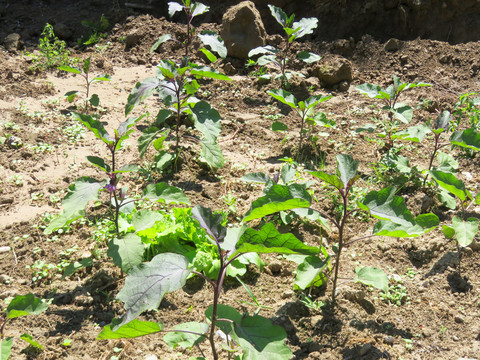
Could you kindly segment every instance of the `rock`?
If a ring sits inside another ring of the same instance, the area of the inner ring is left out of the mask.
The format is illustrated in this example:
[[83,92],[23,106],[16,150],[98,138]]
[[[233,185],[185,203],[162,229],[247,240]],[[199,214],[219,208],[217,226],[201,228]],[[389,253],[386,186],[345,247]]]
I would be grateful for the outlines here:
[[22,141],[19,137],[15,136],[10,136],[5,140],[5,144],[9,147],[13,149],[17,149],[22,147],[23,146],[23,142]]
[[350,85],[348,81],[345,80],[341,81],[338,85],[338,91],[343,92],[349,91],[348,90]]
[[260,14],[252,1],[244,1],[226,10],[222,20],[222,30],[220,34],[224,41],[229,56],[245,59],[248,59],[248,52],[252,49],[260,46],[264,46],[266,41],[266,32]]
[[158,360],[158,357],[156,355],[152,354],[148,354],[142,359],[147,360]]
[[21,36],[17,33],[11,33],[5,37],[3,42],[6,50],[10,52],[14,52],[19,49],[20,49],[21,45]]
[[130,33],[126,36],[125,41],[126,47],[128,48],[132,47],[136,45],[140,42],[141,36],[138,34],[134,32]]
[[384,50],[388,52],[392,52],[397,51],[400,47],[400,41],[394,38],[391,38],[386,42],[384,46]]
[[230,63],[228,61],[223,67],[223,69],[226,75],[235,75],[237,72],[236,68]]
[[372,344],[370,343],[366,343],[361,347],[359,351],[359,355],[362,356],[366,355],[372,348]]
[[272,274],[279,274],[281,272],[282,266],[280,262],[273,262],[268,265],[268,267]]
[[54,33],[59,39],[64,40],[68,40],[72,38],[73,37],[73,33],[69,26],[63,23],[56,23],[58,24],[54,25]]
[[463,324],[465,322],[465,318],[462,316],[458,314],[456,314],[454,319],[456,323]]
[[390,346],[392,346],[394,344],[394,340],[395,340],[393,336],[387,336],[389,335],[385,336],[383,342],[384,340],[384,343]]
[[[0,249],[0,253],[3,253],[8,252],[12,249],[8,246],[1,246]],[[13,197],[11,202],[4,197],[1,202],[3,204],[9,203],[13,203]]]
[[339,55],[348,57],[352,56],[354,51],[355,45],[354,39],[350,37],[350,40],[344,39],[340,39],[336,40],[333,44],[333,51]]
[[76,306],[88,306],[92,305],[94,301],[93,297],[92,297],[89,295],[82,294],[82,295],[77,296],[74,301]]
[[294,291],[292,290],[287,290],[283,292],[281,296],[282,299],[286,299],[294,296]]
[[343,81],[347,81],[349,83],[353,80],[352,67],[351,62],[344,58],[338,57],[326,61],[326,63],[322,64],[316,64],[313,69],[313,75],[317,76],[321,82],[328,86],[332,86],[338,84]]

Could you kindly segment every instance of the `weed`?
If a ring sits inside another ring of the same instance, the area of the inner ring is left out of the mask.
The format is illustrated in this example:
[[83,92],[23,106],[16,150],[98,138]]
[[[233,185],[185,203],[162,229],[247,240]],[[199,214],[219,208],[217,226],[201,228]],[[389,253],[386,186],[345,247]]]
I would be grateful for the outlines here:
[[86,20],[82,20],[82,25],[88,29],[88,33],[77,40],[78,45],[85,47],[87,46],[91,46],[96,44],[107,36],[106,32],[109,27],[109,22],[107,18],[102,14],[98,22],[94,22]]

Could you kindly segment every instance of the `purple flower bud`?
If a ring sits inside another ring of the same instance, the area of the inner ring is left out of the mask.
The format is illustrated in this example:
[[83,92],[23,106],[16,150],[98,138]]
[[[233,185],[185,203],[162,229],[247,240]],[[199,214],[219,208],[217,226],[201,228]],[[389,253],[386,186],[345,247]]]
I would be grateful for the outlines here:
[[106,190],[110,193],[112,193],[116,191],[116,190],[115,186],[111,184],[107,184],[105,187]]

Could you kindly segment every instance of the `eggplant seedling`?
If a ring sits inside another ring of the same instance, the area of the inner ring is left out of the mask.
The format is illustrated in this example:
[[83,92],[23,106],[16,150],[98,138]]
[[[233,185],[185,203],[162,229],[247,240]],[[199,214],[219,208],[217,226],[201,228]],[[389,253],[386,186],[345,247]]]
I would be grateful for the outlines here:
[[[89,103],[96,108],[99,104],[100,100],[98,94],[93,94],[90,98],[90,88],[92,84],[97,82],[104,81],[110,81],[111,77],[108,74],[97,76],[91,79],[89,77],[90,73],[91,59],[92,58],[88,57],[81,68],[68,66],[61,66],[57,69],[80,75],[84,78],[86,87],[85,104],[85,111],[88,112],[89,108]],[[70,91],[65,94],[69,103],[72,103],[79,94],[79,91],[73,90],[75,91]]]

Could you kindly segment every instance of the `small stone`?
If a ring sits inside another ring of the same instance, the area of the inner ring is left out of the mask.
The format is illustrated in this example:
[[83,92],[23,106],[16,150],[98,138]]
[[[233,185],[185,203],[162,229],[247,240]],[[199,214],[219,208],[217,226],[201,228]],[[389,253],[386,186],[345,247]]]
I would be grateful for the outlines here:
[[387,335],[386,337],[385,335],[383,342],[384,340],[384,343],[390,346],[392,346],[393,345],[395,340],[393,336],[391,336]]
[[17,33],[13,33],[11,34],[10,34],[5,37],[3,42],[6,50],[10,52],[14,52],[20,48],[21,46],[21,36]]
[[272,274],[279,274],[281,272],[282,264],[279,262],[273,262],[268,265],[268,267]]
[[462,316],[457,314],[454,319],[456,323],[463,324],[465,322],[465,318]]
[[463,255],[464,255],[468,257],[472,255],[473,253],[473,249],[469,247],[466,247],[462,249]]
[[359,351],[359,355],[362,356],[366,355],[371,349],[372,348],[372,344],[370,343],[366,343],[368,344],[364,344]]
[[341,81],[338,85],[338,91],[343,92],[349,91],[348,90],[350,85],[348,81],[345,80]]
[[292,290],[287,290],[283,292],[281,296],[282,299],[286,299],[292,297],[294,295],[294,291]]
[[233,65],[229,62],[223,66],[223,69],[226,75],[235,75],[237,71]]
[[145,360],[158,360],[158,357],[156,355],[152,354],[149,354],[145,356],[144,359]]
[[93,297],[92,297],[88,295],[80,295],[75,298],[75,305],[80,306],[90,306],[94,301]]
[[[0,248],[0,253],[3,253],[11,251],[11,248],[8,246],[3,246],[1,247]],[[11,203],[14,201],[10,202],[2,202],[4,201],[0,202],[0,203],[4,204],[2,203]],[[2,199],[3,201],[3,198]]]
[[332,86],[338,84],[343,81],[351,82],[353,79],[353,73],[352,66],[351,62],[344,58],[340,57],[336,57],[334,58],[326,59],[323,64],[316,64],[312,71],[312,75],[317,76],[320,81],[328,86]]
[[391,38],[385,43],[384,47],[385,51],[393,52],[398,50],[400,47],[400,41],[394,38]]

